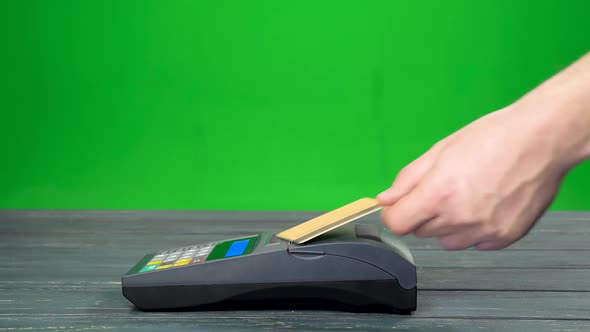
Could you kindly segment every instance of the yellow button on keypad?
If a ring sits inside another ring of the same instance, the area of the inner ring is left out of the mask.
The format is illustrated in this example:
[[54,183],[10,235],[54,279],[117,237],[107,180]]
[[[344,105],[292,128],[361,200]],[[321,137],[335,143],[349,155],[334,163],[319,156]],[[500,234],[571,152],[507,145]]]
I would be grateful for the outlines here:
[[154,265],[162,263],[162,260],[153,260],[149,262],[145,265]]
[[164,264],[166,265],[161,265],[156,268],[156,270],[159,270],[168,268],[172,267],[172,264]]
[[177,261],[176,262],[173,266],[176,267],[176,266],[180,266],[187,265],[191,260],[191,258],[184,258],[186,259],[181,259]]

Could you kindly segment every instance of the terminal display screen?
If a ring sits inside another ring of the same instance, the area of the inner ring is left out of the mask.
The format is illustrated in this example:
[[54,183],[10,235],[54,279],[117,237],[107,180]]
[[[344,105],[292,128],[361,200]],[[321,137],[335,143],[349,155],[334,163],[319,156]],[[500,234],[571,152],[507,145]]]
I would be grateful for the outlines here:
[[251,240],[248,239],[244,240],[234,241],[230,246],[225,255],[225,257],[230,257],[242,255],[247,247],[247,246]]
[[225,241],[218,243],[213,250],[206,260],[208,261],[213,260],[225,258],[235,257],[243,255],[250,253],[254,246],[258,236],[251,237]]

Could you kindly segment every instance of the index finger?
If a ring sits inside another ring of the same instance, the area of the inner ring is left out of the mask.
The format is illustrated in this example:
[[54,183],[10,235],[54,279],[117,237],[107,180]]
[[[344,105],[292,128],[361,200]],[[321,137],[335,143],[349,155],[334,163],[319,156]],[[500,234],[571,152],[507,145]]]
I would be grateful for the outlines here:
[[404,196],[396,203],[389,207],[385,207],[382,211],[382,218],[385,225],[394,233],[401,235],[409,234],[422,225],[430,220],[434,219],[436,215],[433,201],[425,190],[424,186],[419,185]]

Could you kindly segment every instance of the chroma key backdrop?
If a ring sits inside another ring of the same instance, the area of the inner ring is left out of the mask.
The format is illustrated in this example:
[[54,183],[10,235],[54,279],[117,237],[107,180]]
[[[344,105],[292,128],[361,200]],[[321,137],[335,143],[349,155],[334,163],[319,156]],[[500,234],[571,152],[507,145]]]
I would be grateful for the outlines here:
[[[364,196],[373,196],[390,185],[397,171],[440,139],[482,115],[504,107],[589,50],[590,1],[388,1],[217,1],[88,0],[30,1],[7,0],[0,4],[1,67],[0,106],[0,208],[304,210],[331,209]],[[569,174],[552,209],[590,209],[590,166],[587,162]]]

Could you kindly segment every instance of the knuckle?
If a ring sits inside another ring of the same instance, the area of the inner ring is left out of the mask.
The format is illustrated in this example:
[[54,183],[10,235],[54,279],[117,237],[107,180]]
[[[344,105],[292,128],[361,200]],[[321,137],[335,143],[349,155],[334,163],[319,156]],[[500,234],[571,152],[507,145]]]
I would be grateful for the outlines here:
[[398,235],[406,235],[411,232],[410,231],[407,226],[396,223],[398,224],[391,224],[389,228],[392,232]]
[[482,238],[486,241],[491,241],[496,239],[498,235],[497,227],[494,225],[490,223],[486,223],[481,226],[480,231],[481,229]]
[[497,241],[501,240],[504,232],[502,228],[498,225],[492,225],[494,226],[490,226],[488,232],[489,236],[488,236],[491,240],[496,241]]
[[458,210],[460,211],[455,211],[452,218],[449,222],[451,226],[458,227],[470,225],[474,223],[474,218],[475,220],[474,214],[467,210]]
[[503,225],[498,225],[492,229],[491,234],[492,241],[494,244],[492,250],[496,250],[501,249],[507,247],[518,240],[521,236],[516,232],[512,229]]
[[403,222],[401,222],[394,217],[396,216],[392,215],[392,214],[390,209],[383,209],[381,213],[381,216],[384,223],[387,228],[392,232],[399,235],[403,235],[407,234],[408,230],[407,231],[407,226],[405,226]]
[[439,231],[444,230],[444,228],[448,226],[445,222],[444,216],[438,216],[435,218],[433,218],[426,221],[421,225],[413,231],[414,236],[421,238],[428,238],[436,236]]
[[452,220],[449,222],[454,226],[458,227],[465,226],[476,226],[482,228],[488,228],[491,223],[489,218],[487,214],[483,210],[479,209],[466,207],[460,204],[454,206],[452,213]]
[[510,239],[511,235],[511,233],[508,227],[505,227],[501,225],[500,224],[497,228],[496,226],[495,235],[495,239],[498,241],[507,241]]
[[457,197],[459,192],[457,183],[450,179],[444,179],[442,180],[435,180],[431,185],[431,189],[434,194],[433,195],[438,204],[446,203],[450,203]]
[[398,173],[396,177],[396,179],[399,179],[407,177],[411,172],[412,168],[412,164],[409,164],[401,169]]
[[500,250],[505,248],[509,246],[510,244],[505,243],[496,241],[492,242],[486,242],[480,245],[478,245],[476,249],[482,251],[491,251]]
[[438,239],[439,245],[445,250],[456,250],[460,247],[458,242],[456,239],[449,237],[443,237]]
[[485,243],[478,244],[476,247],[476,249],[480,251],[485,251],[496,250],[500,247],[499,246],[496,242],[483,242]]
[[513,243],[509,242],[502,242],[504,243],[499,243],[492,247],[492,250],[500,250],[505,248],[511,245]]
[[422,228],[420,228],[415,231],[414,232],[414,236],[418,237],[419,238],[425,238],[429,237],[429,233],[424,229]]

